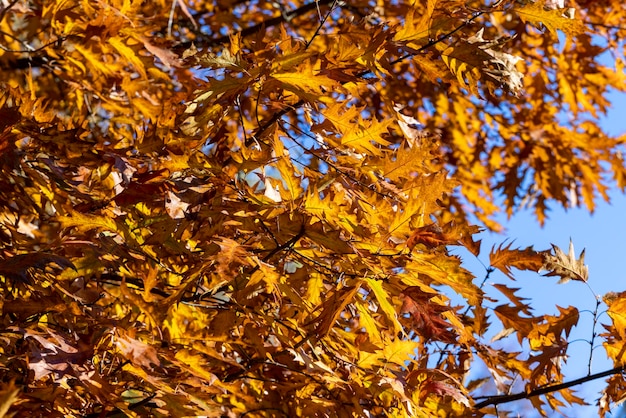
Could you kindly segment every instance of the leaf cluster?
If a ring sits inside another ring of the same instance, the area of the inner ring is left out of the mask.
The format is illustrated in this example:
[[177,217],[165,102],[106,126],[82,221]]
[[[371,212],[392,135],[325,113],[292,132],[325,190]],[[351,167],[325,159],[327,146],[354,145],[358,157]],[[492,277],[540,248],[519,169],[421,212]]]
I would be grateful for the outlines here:
[[[545,2],[500,1],[490,6],[455,0],[416,2],[321,1],[280,3],[263,1],[184,2],[112,0],[91,1],[9,2],[0,13],[0,66],[5,70],[0,95],[0,277],[2,324],[0,335],[0,410],[51,416],[398,416],[503,416],[491,402],[476,403],[487,380],[506,393],[520,378],[528,392],[564,378],[560,363],[567,355],[568,338],[580,315],[576,307],[558,308],[558,315],[533,315],[529,304],[508,285],[493,285],[505,299],[488,294],[454,252],[459,247],[481,256],[480,228],[499,229],[493,218],[501,207],[509,213],[528,203],[543,222],[549,202],[593,208],[597,195],[605,196],[610,174],[621,189],[626,178],[620,150],[623,138],[612,137],[598,126],[596,117],[608,109],[607,91],[625,88],[621,59],[611,68],[601,64],[598,57],[616,47],[614,33],[605,29],[606,46],[597,46],[581,16],[618,25],[625,17],[592,2],[572,15]],[[587,281],[587,267],[571,253],[511,249],[511,245],[492,250],[490,264],[513,279],[512,267]],[[607,303],[614,325],[607,325],[607,350],[616,363],[621,363],[620,299],[619,295]],[[539,412],[582,401],[568,387],[531,399]],[[620,399],[623,382],[612,376],[601,411]],[[509,335],[516,335],[520,351],[496,344]],[[475,364],[485,365],[489,380],[472,375]],[[555,31],[562,31],[567,39],[559,46]],[[561,124],[563,111],[572,119]]]

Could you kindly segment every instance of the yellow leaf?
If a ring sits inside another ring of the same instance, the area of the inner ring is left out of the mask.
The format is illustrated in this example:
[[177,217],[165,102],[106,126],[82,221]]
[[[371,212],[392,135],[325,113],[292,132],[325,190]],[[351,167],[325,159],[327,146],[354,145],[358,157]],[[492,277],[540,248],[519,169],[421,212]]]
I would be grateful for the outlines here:
[[364,351],[359,351],[359,359],[357,364],[361,368],[370,368],[378,364],[379,358],[379,351],[374,352],[374,353],[362,350]]
[[394,334],[397,334],[402,331],[402,325],[399,323],[396,310],[389,300],[389,296],[387,292],[383,288],[383,283],[382,281],[369,278],[365,278],[365,281],[370,289],[372,290],[375,296],[378,301],[380,307],[394,327]]
[[388,132],[389,125],[393,122],[391,119],[379,122],[375,119],[368,123],[355,129],[350,130],[348,134],[344,135],[341,139],[341,144],[352,148],[357,152],[364,152],[373,155],[380,155],[381,151],[377,145],[387,146],[391,143],[381,137]]
[[[237,95],[246,90],[247,87],[251,80],[250,76],[246,75],[239,78],[227,75],[221,80],[210,79],[206,90],[198,95],[192,102],[187,105],[187,113],[192,113],[197,109],[199,104],[204,104],[203,110],[207,110],[213,114],[217,111],[212,107],[213,103],[208,100],[217,98],[232,97]],[[209,109],[204,109],[205,106]]]
[[405,17],[405,21],[401,29],[394,35],[394,41],[405,42],[413,42],[419,46],[428,42],[429,36],[429,28],[432,21],[432,16],[435,8],[436,0],[428,0],[425,11],[422,10],[418,16],[416,16],[418,11],[412,7]]
[[307,51],[300,51],[292,54],[281,56],[277,58],[272,62],[272,66],[271,71],[276,73],[285,72],[293,68],[314,55],[314,53]]
[[334,80],[326,76],[320,74],[312,68],[310,63],[307,60],[301,67],[293,71],[272,73],[271,77],[278,81],[284,89],[292,92],[305,100],[314,101],[330,102],[334,100],[324,94],[328,91],[331,91],[338,87],[338,83]]
[[257,284],[262,281],[266,283],[266,285],[270,286],[279,282],[280,276],[272,266],[257,259],[258,270],[255,271],[246,285],[246,287],[251,287]]
[[442,171],[416,178],[412,183],[407,183],[405,187],[410,188],[407,192],[407,205],[394,207],[395,216],[390,224],[389,229],[390,234],[405,239],[414,232],[415,229],[424,225],[424,215],[436,210],[438,206],[438,200],[441,199],[444,193],[448,192],[452,185],[446,178],[446,173]]
[[420,343],[416,341],[408,340],[396,339],[390,342],[385,342],[383,352],[384,357],[387,362],[396,364],[400,366],[405,366],[407,361],[410,361],[415,350],[419,347]]
[[321,302],[321,294],[324,289],[324,284],[322,275],[318,272],[312,272],[307,281],[307,289],[305,295],[305,299],[313,306],[318,306]]
[[107,41],[121,54],[124,59],[128,60],[133,66],[141,76],[143,78],[147,78],[145,68],[143,62],[139,58],[134,50],[128,46],[117,37],[113,37]]
[[[110,77],[115,75],[115,66],[110,64],[106,64],[102,62],[102,58],[101,54],[95,53],[89,48],[85,48],[75,43],[74,47],[77,51],[85,57],[86,61],[90,64],[92,68],[100,72],[105,76]],[[79,65],[82,67],[84,66],[81,64]],[[81,60],[76,60],[79,62]]]
[[61,223],[61,226],[65,228],[73,227],[77,227],[79,230],[84,231],[95,229],[104,230],[117,233],[119,232],[118,227],[114,220],[110,217],[93,215],[86,215],[79,212],[72,211],[70,212],[71,216],[63,216],[58,218]]
[[374,319],[370,313],[370,309],[362,303],[357,303],[356,307],[359,312],[359,323],[366,331],[368,335],[370,342],[376,345],[380,346],[382,343],[380,329],[379,331],[380,326]]
[[276,162],[276,167],[280,173],[283,182],[279,184],[280,189],[285,191],[285,193],[281,193],[281,196],[291,202],[295,200],[303,194],[303,190],[300,179],[296,175],[297,171],[289,158],[281,158]]
[[611,292],[603,296],[603,301],[608,305],[608,314],[613,322],[613,329],[619,336],[621,340],[626,341],[626,292],[617,293]]
[[207,363],[206,359],[202,356],[190,351],[190,350],[184,348],[176,351],[175,358],[184,365],[184,367],[191,371],[194,375],[200,377],[204,379],[211,384],[217,380],[217,376],[209,372],[206,365]]
[[[468,89],[471,93],[478,94],[477,84],[481,77],[481,69],[485,68],[486,63],[490,61],[492,57],[480,48],[478,44],[464,41],[461,41],[454,45],[450,45],[441,52],[442,59],[452,73],[456,76],[460,86]],[[444,46],[439,47],[440,43],[437,48],[443,48]]]
[[14,381],[9,381],[8,383],[4,383],[0,389],[0,417],[8,416],[7,414],[12,405],[17,401],[19,397],[18,395],[20,391],[19,387],[15,386]]
[[327,121],[340,133],[339,143],[335,142],[332,137],[325,137],[334,145],[341,145],[349,147],[358,152],[368,153],[372,155],[381,155],[378,145],[388,146],[389,142],[381,137],[386,134],[390,125],[394,122],[391,119],[380,122],[375,119],[368,121],[364,121],[359,114],[361,110],[355,107],[350,107],[346,111],[343,103],[334,103],[322,112]]
[[355,286],[353,287],[345,287],[334,292],[331,296],[327,296],[325,303],[323,305],[323,310],[315,321],[317,323],[315,330],[318,336],[322,337],[327,335],[347,305],[353,301],[354,296],[360,288],[360,286]]
[[445,70],[445,68],[441,61],[434,59],[431,52],[425,52],[424,54],[416,55],[412,59],[415,64],[422,73],[421,76],[432,83],[439,83],[440,81],[447,82],[451,81],[452,77]]
[[[560,30],[568,36],[574,36],[585,32],[585,27],[582,21],[565,17],[563,9],[548,10],[545,6],[546,0],[537,0],[536,2],[528,1],[523,7],[515,7],[514,9],[524,23],[530,23],[537,27],[544,26],[555,37],[557,37],[557,30]],[[523,3],[517,2],[518,5]]]
[[361,110],[353,106],[346,109],[343,103],[337,102],[328,106],[327,109],[322,111],[322,113],[327,120],[342,134],[347,134],[350,130],[354,129],[354,122],[358,117]]
[[333,212],[336,212],[336,207],[330,198],[326,198],[320,199],[320,194],[316,188],[312,187],[309,191],[306,197],[305,204],[305,208],[306,212],[315,216],[319,219],[322,220],[326,219],[326,213],[332,216]]
[[401,147],[394,151],[393,155],[384,155],[380,160],[380,166],[381,177],[389,179],[394,182],[404,179],[415,177],[417,173],[421,173],[425,168],[421,165],[429,158],[433,158],[427,146],[418,146],[406,147]]

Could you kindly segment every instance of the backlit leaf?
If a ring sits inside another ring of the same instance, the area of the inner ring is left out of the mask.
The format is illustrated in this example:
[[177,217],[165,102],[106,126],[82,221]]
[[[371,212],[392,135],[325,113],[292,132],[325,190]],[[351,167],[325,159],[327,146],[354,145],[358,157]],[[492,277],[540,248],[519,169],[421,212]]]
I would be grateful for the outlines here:
[[535,1],[527,1],[522,7],[518,6],[514,8],[515,11],[524,22],[530,23],[536,26],[544,25],[555,38],[557,35],[557,30],[561,30],[568,36],[578,35],[585,32],[585,25],[577,18],[571,18],[564,15],[565,11],[562,9],[547,9],[545,0],[539,0]]
[[490,265],[497,268],[510,278],[515,279],[511,271],[511,266],[521,270],[529,270],[537,272],[542,268],[544,261],[544,255],[542,252],[538,252],[529,247],[522,249],[511,249],[512,242],[507,245],[502,244],[497,248],[493,247],[490,254]]

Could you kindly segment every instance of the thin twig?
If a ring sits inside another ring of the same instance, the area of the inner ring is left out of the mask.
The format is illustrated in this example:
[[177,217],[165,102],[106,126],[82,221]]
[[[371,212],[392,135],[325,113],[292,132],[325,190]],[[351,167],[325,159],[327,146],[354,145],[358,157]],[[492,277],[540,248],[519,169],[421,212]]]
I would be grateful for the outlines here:
[[[305,51],[311,44],[317,36],[328,18],[333,11],[337,3],[337,0],[333,0],[332,4],[331,4],[329,9],[325,16],[323,17],[310,40],[306,42],[305,47]],[[318,14],[320,13],[318,0],[315,3],[317,8]]]
[[595,340],[598,335],[596,331],[597,323],[598,325],[599,315],[598,311],[602,302],[601,298],[596,296],[596,305],[593,314],[592,336],[589,342],[590,346],[590,350],[588,364],[588,374],[591,375],[592,369],[592,364]]

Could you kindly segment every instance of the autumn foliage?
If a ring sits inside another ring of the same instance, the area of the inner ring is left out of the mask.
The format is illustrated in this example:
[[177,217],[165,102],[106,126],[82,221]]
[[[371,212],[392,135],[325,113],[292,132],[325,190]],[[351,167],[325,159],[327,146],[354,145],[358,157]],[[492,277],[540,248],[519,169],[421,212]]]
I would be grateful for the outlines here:
[[[507,416],[511,401],[527,397],[539,413],[548,414],[564,405],[595,401],[577,398],[560,368],[580,312],[573,306],[558,308],[559,315],[538,315],[517,291],[524,283],[494,284],[467,270],[454,249],[462,248],[490,263],[486,276],[499,271],[514,281],[517,269],[533,271],[581,286],[591,280],[582,255],[556,247],[543,251],[508,244],[483,249],[476,235],[483,229],[500,230],[494,216],[530,205],[542,223],[551,204],[592,209],[611,187],[626,188],[623,138],[608,135],[597,122],[610,106],[608,92],[626,89],[623,54],[626,14],[620,1],[503,0],[492,2],[445,0],[397,2],[355,0],[265,1],[5,0],[0,13],[0,303],[0,415],[66,416],[353,417]],[[601,415],[626,396],[622,367],[626,343],[626,293],[614,293],[600,301],[608,310],[601,339],[614,365],[598,405]]]

